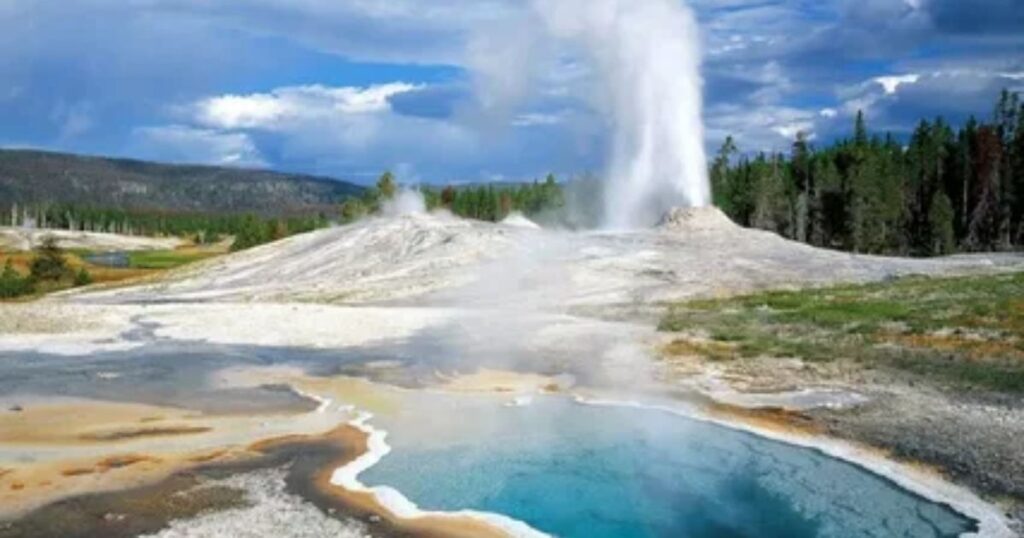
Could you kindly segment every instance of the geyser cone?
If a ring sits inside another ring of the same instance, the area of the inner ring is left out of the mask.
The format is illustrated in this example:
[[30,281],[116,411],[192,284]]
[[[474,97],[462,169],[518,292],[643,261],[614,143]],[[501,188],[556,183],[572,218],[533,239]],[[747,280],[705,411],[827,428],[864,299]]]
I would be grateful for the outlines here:
[[719,209],[711,206],[703,207],[681,207],[673,208],[664,213],[658,225],[659,228],[671,230],[698,231],[726,231],[739,230],[738,226]]

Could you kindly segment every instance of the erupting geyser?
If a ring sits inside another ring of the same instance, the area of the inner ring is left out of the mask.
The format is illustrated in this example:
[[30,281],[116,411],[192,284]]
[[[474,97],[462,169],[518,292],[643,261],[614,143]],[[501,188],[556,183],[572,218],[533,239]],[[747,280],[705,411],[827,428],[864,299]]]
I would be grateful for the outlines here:
[[601,82],[607,86],[609,113],[614,124],[612,156],[606,179],[605,225],[614,229],[653,225],[669,208],[677,206],[699,207],[711,203],[702,126],[702,89],[698,27],[694,13],[679,0],[534,0],[533,6],[554,36],[581,44],[591,59]]

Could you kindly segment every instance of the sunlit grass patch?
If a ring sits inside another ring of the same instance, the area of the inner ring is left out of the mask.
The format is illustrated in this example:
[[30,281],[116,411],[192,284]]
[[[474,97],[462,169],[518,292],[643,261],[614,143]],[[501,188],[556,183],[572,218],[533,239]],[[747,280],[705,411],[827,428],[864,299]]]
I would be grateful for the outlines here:
[[688,338],[679,338],[666,345],[663,350],[665,354],[672,356],[683,357],[702,357],[714,360],[729,360],[735,357],[737,352],[734,346],[728,344],[720,341],[710,340],[704,340]]
[[[1024,391],[1024,273],[937,279],[916,277],[872,284],[799,291],[772,291],[732,298],[694,301],[671,306],[658,328],[667,332],[695,331],[710,335],[713,342],[727,343],[733,357],[790,357],[813,361],[852,359],[867,365],[886,366],[956,384],[964,384],[999,390]],[[704,356],[720,361],[722,353],[714,348]]]
[[[228,250],[226,244],[188,246],[173,250],[128,252],[123,254],[127,257],[128,263],[126,267],[113,267],[90,262],[90,256],[98,253],[85,249],[71,249],[61,251],[61,255],[72,276],[82,271],[88,275],[87,284],[112,285],[121,285],[139,282],[168,270],[222,254]],[[10,301],[26,301],[51,293],[65,290],[83,284],[75,283],[69,278],[54,282],[44,281],[34,281],[30,292],[21,294],[16,297],[4,299]],[[0,268],[10,259],[12,269],[23,278],[29,275],[32,263],[39,253],[35,251],[25,252],[0,252]]]
[[129,266],[136,269],[170,269],[182,266],[197,261],[209,258],[216,255],[216,253],[202,250],[183,249],[179,250],[143,251],[129,253]]

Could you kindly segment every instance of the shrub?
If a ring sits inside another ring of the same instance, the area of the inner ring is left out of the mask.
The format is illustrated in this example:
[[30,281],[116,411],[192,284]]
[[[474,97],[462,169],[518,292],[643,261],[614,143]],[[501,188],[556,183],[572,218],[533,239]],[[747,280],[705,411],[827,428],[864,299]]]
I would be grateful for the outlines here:
[[0,274],[0,299],[9,299],[33,293],[33,287],[28,279],[20,275],[13,267],[9,258]]
[[57,241],[53,236],[47,236],[37,251],[37,255],[30,265],[30,278],[36,282],[58,282],[72,275],[68,266],[62,249],[58,246]]
[[91,275],[86,268],[82,267],[75,275],[74,281],[73,283],[75,287],[87,286],[93,283],[93,279]]

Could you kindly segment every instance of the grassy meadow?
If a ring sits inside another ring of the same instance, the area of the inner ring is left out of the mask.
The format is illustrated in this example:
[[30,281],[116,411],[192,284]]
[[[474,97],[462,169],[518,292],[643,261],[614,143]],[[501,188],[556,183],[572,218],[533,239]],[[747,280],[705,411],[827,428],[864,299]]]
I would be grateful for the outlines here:
[[911,277],[879,283],[797,291],[772,291],[732,298],[694,301],[672,305],[660,323],[660,330],[679,334],[664,350],[666,357],[695,356],[717,361],[771,357],[799,358],[808,361],[851,360],[866,367],[892,369],[921,376],[948,388],[1024,392],[1024,273],[946,278]]
[[[71,273],[77,273],[84,268],[90,276],[92,285],[113,285],[129,283],[157,275],[165,271],[226,253],[230,247],[228,241],[220,244],[198,246],[190,245],[171,250],[140,251],[127,253],[128,261],[127,267],[112,267],[91,263],[87,259],[93,252],[88,250],[76,249],[63,251],[62,255]],[[37,252],[7,252],[0,250],[0,267],[4,267],[9,260],[13,269],[23,277],[29,275],[32,262],[37,256]],[[8,300],[30,300],[36,297],[72,287],[71,283],[62,281],[51,283],[37,283],[34,293]]]

